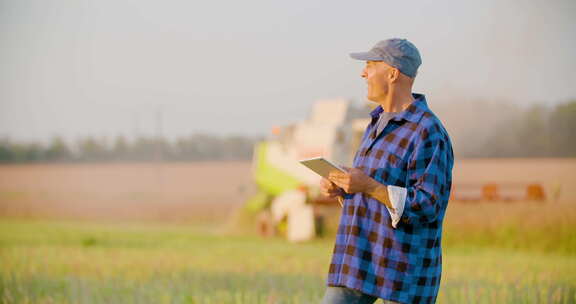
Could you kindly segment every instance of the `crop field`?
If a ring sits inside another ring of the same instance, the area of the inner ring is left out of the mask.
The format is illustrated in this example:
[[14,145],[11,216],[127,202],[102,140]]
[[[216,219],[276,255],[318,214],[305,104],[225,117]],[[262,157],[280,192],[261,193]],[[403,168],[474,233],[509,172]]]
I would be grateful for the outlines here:
[[[279,237],[263,238],[247,233],[233,221],[244,199],[255,190],[250,182],[250,167],[247,162],[157,165],[144,164],[88,165],[28,165],[0,167],[0,303],[318,303],[323,295],[333,242],[333,226],[321,239],[292,245]],[[563,192],[558,200],[545,202],[518,202],[450,203],[444,226],[443,255],[443,273],[438,303],[576,303],[576,199],[571,195],[575,185],[576,160],[558,160],[560,165],[541,164],[532,180],[558,178]],[[533,169],[526,164],[509,163],[518,170],[506,170],[507,162],[484,160],[482,164],[461,162],[455,170],[455,180],[466,178],[472,181],[473,170],[496,170],[492,178],[512,180],[515,173],[521,181],[528,181]],[[524,160],[533,164],[539,160]]]
[[246,162],[202,162],[198,163],[180,163],[158,164],[151,163],[117,164],[5,165],[0,167],[0,216],[24,217],[90,219],[122,219],[152,221],[156,220],[167,221],[176,220],[180,221],[206,219],[223,216],[218,212],[232,209],[242,203],[251,187],[250,164]]

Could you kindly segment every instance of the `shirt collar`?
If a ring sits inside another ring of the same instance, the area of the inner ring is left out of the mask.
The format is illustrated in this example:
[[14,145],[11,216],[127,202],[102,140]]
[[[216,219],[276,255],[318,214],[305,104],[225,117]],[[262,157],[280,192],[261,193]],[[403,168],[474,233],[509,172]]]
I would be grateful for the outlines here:
[[[412,95],[415,100],[404,110],[395,115],[391,120],[405,120],[417,123],[423,114],[424,112],[428,111],[427,103],[424,94],[413,93]],[[376,120],[383,111],[382,107],[379,104],[370,114],[373,121]]]

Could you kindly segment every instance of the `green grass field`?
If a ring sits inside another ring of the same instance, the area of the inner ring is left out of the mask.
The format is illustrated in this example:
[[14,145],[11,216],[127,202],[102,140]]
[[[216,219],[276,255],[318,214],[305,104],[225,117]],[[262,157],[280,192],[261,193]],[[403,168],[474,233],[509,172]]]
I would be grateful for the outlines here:
[[[0,223],[0,303],[318,303],[323,295],[333,242],[333,235],[303,244],[290,244],[279,238],[267,239],[224,232],[216,226],[202,225],[103,223],[2,219]],[[481,211],[490,207],[461,205],[450,208],[445,228],[443,274],[438,303],[576,303],[576,259],[574,207],[570,206],[555,209],[534,220],[523,216],[520,222],[508,220],[509,226],[501,224],[507,217],[495,216],[481,226],[474,217],[487,218]],[[531,215],[539,206],[498,206],[498,214],[509,212],[509,218],[518,218],[523,211]]]

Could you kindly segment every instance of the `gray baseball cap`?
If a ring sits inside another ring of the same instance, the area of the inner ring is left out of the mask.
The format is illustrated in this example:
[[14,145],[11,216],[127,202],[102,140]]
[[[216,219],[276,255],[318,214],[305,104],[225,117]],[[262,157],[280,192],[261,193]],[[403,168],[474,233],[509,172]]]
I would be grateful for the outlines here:
[[412,43],[405,39],[395,38],[379,41],[369,52],[351,53],[350,56],[354,59],[368,61],[383,61],[392,66],[398,69],[404,74],[410,77],[415,77],[418,69],[422,62],[419,51]]

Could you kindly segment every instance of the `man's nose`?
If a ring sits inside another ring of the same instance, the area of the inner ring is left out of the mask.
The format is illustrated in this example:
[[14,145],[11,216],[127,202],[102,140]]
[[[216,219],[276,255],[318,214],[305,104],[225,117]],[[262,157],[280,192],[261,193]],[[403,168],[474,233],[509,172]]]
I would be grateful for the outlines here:
[[361,75],[362,78],[366,78],[367,76],[366,70],[364,69],[363,68]]

